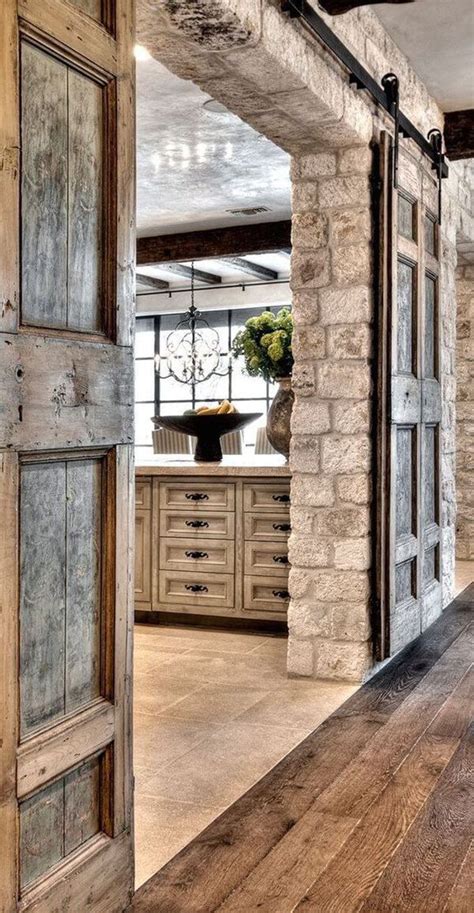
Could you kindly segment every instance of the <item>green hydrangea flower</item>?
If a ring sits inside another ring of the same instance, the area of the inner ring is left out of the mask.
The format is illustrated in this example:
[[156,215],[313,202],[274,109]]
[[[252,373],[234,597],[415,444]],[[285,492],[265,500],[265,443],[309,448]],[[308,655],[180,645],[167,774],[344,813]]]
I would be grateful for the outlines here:
[[234,357],[244,356],[246,370],[250,376],[260,376],[269,381],[282,377],[291,376],[293,364],[292,344],[293,318],[289,309],[283,308],[275,315],[269,311],[264,311],[259,316],[250,318],[246,323],[245,328],[236,335],[233,343],[232,350]]

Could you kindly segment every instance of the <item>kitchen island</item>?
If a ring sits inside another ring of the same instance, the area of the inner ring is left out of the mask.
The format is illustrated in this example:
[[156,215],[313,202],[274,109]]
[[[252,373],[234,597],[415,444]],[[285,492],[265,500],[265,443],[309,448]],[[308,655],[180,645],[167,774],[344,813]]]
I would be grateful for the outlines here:
[[186,457],[162,455],[136,465],[136,524],[135,605],[138,620],[179,620],[177,616],[184,616],[188,622],[206,622],[232,619],[241,626],[247,621],[254,623],[285,622],[289,599],[288,586],[288,538],[290,531],[290,469],[279,456],[229,456],[215,464],[198,464]]

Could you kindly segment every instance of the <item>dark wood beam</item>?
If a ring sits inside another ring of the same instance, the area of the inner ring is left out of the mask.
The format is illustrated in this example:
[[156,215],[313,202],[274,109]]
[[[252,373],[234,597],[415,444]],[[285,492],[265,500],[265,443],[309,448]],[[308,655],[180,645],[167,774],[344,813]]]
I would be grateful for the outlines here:
[[222,280],[220,276],[209,272],[194,268],[194,271],[192,268],[180,263],[167,263],[162,265],[162,268],[187,279],[191,279],[194,273],[194,279],[198,282],[204,283],[210,285],[215,285],[220,284]]
[[278,272],[240,257],[220,257],[219,260],[230,265],[240,271],[252,275],[257,278],[265,280],[274,280],[278,278]]
[[161,236],[141,238],[137,240],[137,261],[139,265],[200,259],[275,251],[291,247],[291,220],[277,222],[261,223]]
[[137,282],[148,287],[153,288],[159,290],[165,290],[169,288],[169,284],[167,281],[154,277],[139,273],[136,273],[136,278]]
[[444,134],[446,151],[447,156],[452,160],[455,160],[474,157],[474,109],[470,109],[453,112],[449,112],[445,114]]
[[374,5],[378,3],[389,3],[394,4],[415,2],[413,0],[318,0],[319,6],[329,14],[332,15],[341,15],[358,7],[366,5]]

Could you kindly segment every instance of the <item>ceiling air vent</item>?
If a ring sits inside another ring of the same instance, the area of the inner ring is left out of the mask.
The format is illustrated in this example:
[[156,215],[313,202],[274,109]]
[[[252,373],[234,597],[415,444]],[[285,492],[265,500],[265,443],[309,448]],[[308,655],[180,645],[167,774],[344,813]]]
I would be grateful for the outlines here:
[[258,214],[271,211],[270,207],[262,206],[245,208],[233,209],[229,209],[225,212],[236,215],[244,215],[249,216],[258,215]]

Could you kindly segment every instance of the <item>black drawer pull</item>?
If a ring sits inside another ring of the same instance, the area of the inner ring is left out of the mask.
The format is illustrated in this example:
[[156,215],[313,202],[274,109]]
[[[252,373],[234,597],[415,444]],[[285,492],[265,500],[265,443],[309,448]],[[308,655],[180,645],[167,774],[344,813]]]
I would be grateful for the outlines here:
[[289,503],[290,501],[290,495],[288,494],[274,494],[272,497],[274,501],[282,503]]
[[288,523],[273,523],[273,528],[275,531],[290,532],[291,532],[291,525]]
[[186,525],[187,526],[193,528],[207,528],[209,527],[209,523],[207,521],[203,520],[195,519],[197,520],[189,520],[185,521]]
[[273,562],[280,564],[284,564],[285,565],[289,563],[288,561],[288,557],[285,555],[273,555]]
[[198,492],[194,492],[196,493],[186,493],[185,495],[186,499],[194,501],[205,501],[209,500],[209,495],[206,493]]
[[208,591],[208,587],[203,585],[197,584],[186,584],[185,589],[194,593],[207,593]]
[[272,592],[274,597],[281,599],[285,599],[285,600],[289,599],[290,594],[289,594],[288,590],[273,590]]
[[201,551],[197,551],[189,550],[185,552],[185,556],[188,558],[195,559],[207,559],[209,556],[207,552]]

